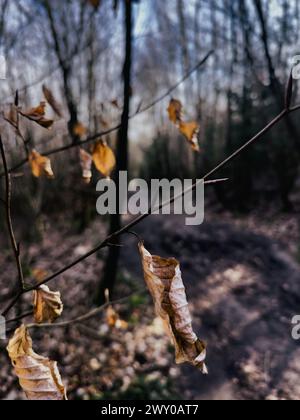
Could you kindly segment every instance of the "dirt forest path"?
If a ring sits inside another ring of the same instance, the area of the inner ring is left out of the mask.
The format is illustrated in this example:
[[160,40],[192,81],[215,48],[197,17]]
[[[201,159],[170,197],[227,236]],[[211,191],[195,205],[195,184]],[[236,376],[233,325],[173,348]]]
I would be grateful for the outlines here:
[[[182,366],[178,385],[182,396],[189,399],[300,399],[300,342],[293,341],[291,337],[291,320],[293,316],[300,313],[300,268],[286,251],[284,245],[260,234],[256,234],[220,220],[210,221],[198,227],[185,227],[184,220],[177,216],[170,217],[152,216],[135,230],[144,240],[150,252],[164,256],[173,256],[179,259],[193,316],[195,330],[208,344],[208,357],[209,377],[204,377],[190,366]],[[132,247],[123,247],[123,260],[128,268],[137,278],[141,277],[140,264],[137,253],[132,252]],[[129,237],[127,241],[132,243],[136,239]]]

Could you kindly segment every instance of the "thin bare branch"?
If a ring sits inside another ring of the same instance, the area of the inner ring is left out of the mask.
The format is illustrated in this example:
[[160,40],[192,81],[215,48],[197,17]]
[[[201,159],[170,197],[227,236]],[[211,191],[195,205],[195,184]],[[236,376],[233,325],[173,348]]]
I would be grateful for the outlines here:
[[[45,284],[51,281],[88,258],[100,250],[108,246],[118,237],[132,230],[133,227],[140,223],[146,218],[150,216],[152,210],[150,207],[149,212],[138,217],[118,231],[110,235],[101,243],[95,248],[44,280],[44,281],[19,293],[8,305],[2,313],[4,317],[18,301],[23,294],[37,289],[40,285]],[[237,150],[224,160],[212,170],[207,173],[202,179],[206,180],[230,162],[240,155],[251,146],[261,139],[268,132],[288,115],[298,109],[298,107],[290,108],[285,107],[282,112],[273,119],[269,124]],[[171,200],[166,203],[162,203],[157,210],[160,210],[164,207],[171,204],[181,196],[184,197],[189,191],[194,191],[202,180],[196,182],[193,186],[178,196],[174,196]],[[206,181],[205,184],[209,184],[217,182],[224,181],[224,179],[222,180]],[[287,85],[287,91],[289,88]],[[287,93],[285,95],[286,98]]]
[[[167,91],[152,102],[144,107],[139,109],[133,114],[129,115],[129,119],[132,119],[145,112],[149,110],[166,98],[173,92],[183,83],[188,79],[205,64],[210,57],[214,53],[211,50],[197,65],[187,72],[185,76],[178,81],[170,88]],[[50,150],[41,154],[44,156],[51,156],[55,154],[64,152],[75,147],[79,147],[86,144],[90,143],[106,135],[108,135],[119,130],[121,125],[119,124],[115,126],[108,129],[95,134],[83,140]],[[9,173],[13,172],[23,167],[27,162],[28,164],[28,159],[24,159],[9,169]],[[4,173],[0,173],[0,177],[4,176]]]
[[101,306],[90,311],[78,317],[71,320],[67,320],[62,322],[51,324],[45,323],[47,324],[30,324],[26,327],[30,329],[37,328],[35,329],[46,328],[51,329],[62,328],[89,320],[96,317],[100,314],[106,309],[111,306],[122,303],[127,301],[134,296],[138,294],[146,292],[146,288],[141,288],[127,296],[111,302],[107,302]]
[[19,287],[22,292],[24,289],[24,279],[23,272],[20,255],[20,245],[16,241],[15,237],[12,223],[11,210],[11,181],[8,169],[7,162],[2,138],[0,135],[0,147],[1,153],[4,169],[5,174],[6,194],[5,204],[6,216],[7,225],[9,233],[12,249],[15,257],[18,274]]
[[[63,274],[87,259],[91,256],[103,249],[109,246],[113,243],[116,238],[132,230],[132,228],[141,222],[152,214],[152,209],[150,208],[148,213],[142,215],[136,218],[131,222],[122,228],[117,232],[110,235],[103,241],[97,246],[82,256],[48,277],[41,282],[29,288],[27,288],[14,297],[1,314],[2,316],[6,316],[7,314],[14,306],[19,300],[22,295],[33,291],[37,289],[42,285],[46,284]],[[174,203],[180,196],[175,196],[168,201],[161,204],[157,210],[160,210],[165,207]],[[184,197],[188,193],[196,189],[201,181],[197,181],[191,188],[189,188],[182,192],[181,196]],[[223,182],[229,180],[227,179],[223,179],[207,181],[203,184],[208,185],[212,185]]]

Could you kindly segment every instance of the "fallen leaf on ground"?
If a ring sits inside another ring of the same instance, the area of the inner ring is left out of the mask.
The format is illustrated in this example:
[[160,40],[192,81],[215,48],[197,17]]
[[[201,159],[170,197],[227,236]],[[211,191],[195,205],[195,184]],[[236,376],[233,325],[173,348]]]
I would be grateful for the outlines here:
[[113,150],[105,143],[101,141],[100,141],[95,144],[92,155],[93,161],[98,171],[104,176],[108,178],[109,178],[116,164],[116,159]]
[[107,325],[111,328],[123,329],[127,329],[128,327],[128,323],[120,318],[119,314],[117,312],[109,302],[110,301],[109,296],[109,291],[107,288],[105,291],[105,296],[106,302],[108,306],[106,310],[106,321]]
[[111,305],[107,308],[106,313],[106,321],[107,325],[111,328],[122,329],[127,329],[128,327],[128,323],[120,318],[119,314],[116,312],[114,308]]
[[141,242],[139,248],[142,259],[145,281],[153,298],[157,315],[161,317],[164,322],[167,331],[175,347],[176,353],[176,363],[181,363],[188,362],[200,369],[202,373],[207,374],[207,369],[205,364],[206,354],[206,346],[195,334],[192,327],[192,322],[181,274],[179,262],[173,258],[165,259],[157,256],[153,256],[147,251]]
[[52,292],[47,285],[41,285],[38,289],[34,291],[33,305],[34,307],[34,318],[36,323],[52,323],[62,314],[63,308],[63,304],[61,300],[60,292]]
[[37,178],[42,177],[40,176],[45,175],[49,178],[52,179],[54,178],[54,174],[52,170],[51,163],[50,159],[46,157],[39,154],[36,150],[32,150],[29,156],[29,162],[33,176]]
[[26,395],[29,400],[67,400],[66,393],[60,374],[57,367],[57,363],[35,353],[32,347],[32,341],[26,326],[22,325],[19,329],[16,330],[13,337],[9,342],[7,349],[8,353],[13,365],[20,384]]

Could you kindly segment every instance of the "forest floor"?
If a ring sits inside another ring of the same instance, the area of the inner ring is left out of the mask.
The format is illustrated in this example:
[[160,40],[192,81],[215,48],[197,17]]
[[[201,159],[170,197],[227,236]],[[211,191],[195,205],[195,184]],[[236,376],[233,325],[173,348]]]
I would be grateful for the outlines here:
[[[58,361],[63,378],[67,383],[70,399],[130,398],[175,399],[182,395],[186,399],[234,400],[249,399],[300,399],[300,343],[291,339],[291,318],[300,312],[299,224],[296,215],[260,214],[238,218],[226,213],[211,212],[201,227],[186,227],[181,216],[151,216],[135,230],[145,241],[146,246],[151,253],[163,256],[173,256],[180,260],[196,333],[208,343],[208,376],[203,376],[191,366],[175,366],[173,353],[159,320],[155,317],[151,300],[146,292],[140,290],[144,287],[136,239],[129,235],[123,237],[121,272],[116,297],[126,296],[137,290],[135,295],[115,308],[127,323],[120,323],[119,328],[107,326],[105,314],[82,325],[71,326],[67,329],[32,330],[35,351]],[[26,269],[30,275],[30,267],[52,272],[86,252],[105,236],[103,225],[97,221],[82,235],[71,235],[48,220],[41,244],[22,246],[26,251]],[[60,290],[65,306],[63,319],[71,319],[90,309],[103,266],[103,256],[94,256],[50,284],[51,290]],[[0,399],[23,399],[4,349],[7,343],[3,340],[0,344]],[[8,292],[15,270],[10,254],[8,250],[0,256],[1,276],[2,296]],[[31,296],[27,296],[18,311],[26,310],[31,302]]]

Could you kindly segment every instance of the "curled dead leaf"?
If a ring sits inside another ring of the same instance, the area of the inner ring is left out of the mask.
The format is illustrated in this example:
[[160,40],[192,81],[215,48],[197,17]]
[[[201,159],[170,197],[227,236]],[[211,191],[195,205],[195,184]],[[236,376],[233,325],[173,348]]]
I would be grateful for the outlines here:
[[192,148],[195,152],[200,152],[200,148],[198,138],[200,130],[200,125],[193,121],[191,122],[180,122],[179,127],[181,134],[183,134],[190,144]]
[[32,341],[26,326],[22,325],[19,329],[16,330],[14,336],[9,342],[7,349],[8,353],[13,365],[20,384],[26,395],[29,400],[67,400],[66,392],[59,372],[57,367],[57,363],[35,353],[32,347]]
[[45,101],[41,101],[39,105],[36,107],[32,108],[23,115],[26,115],[32,117],[36,117],[45,116],[46,107],[46,103]]
[[61,300],[60,292],[52,292],[47,285],[42,285],[36,290],[34,292],[33,304],[34,308],[34,318],[37,323],[52,323],[62,314],[63,308],[63,304]]
[[51,163],[50,159],[44,156],[40,155],[37,151],[33,149],[30,154],[29,157],[29,162],[33,176],[37,178],[42,177],[40,176],[45,175],[49,178],[52,179],[54,178],[54,174],[52,170]]
[[176,363],[188,362],[200,369],[202,373],[207,374],[207,369],[205,364],[206,354],[206,346],[195,334],[192,327],[192,322],[185,291],[185,288],[182,280],[179,262],[173,258],[165,259],[157,256],[153,256],[147,251],[141,242],[139,248],[142,260],[145,281],[153,298],[157,315],[163,320],[167,331],[175,347],[176,353]]
[[79,154],[80,152],[80,162],[82,170],[82,177],[85,183],[88,184],[90,183],[92,176],[92,156],[87,152],[83,149],[80,149]]
[[108,178],[109,178],[116,164],[116,159],[113,150],[104,142],[100,141],[95,144],[92,155],[93,161],[98,171],[104,176]]
[[42,87],[44,95],[47,101],[55,113],[61,118],[62,118],[62,107],[55,98],[54,95],[50,89],[45,85],[42,86],[44,87]]
[[170,121],[177,125],[181,122],[182,118],[182,114],[183,110],[182,104],[179,100],[173,99],[171,99],[167,110],[168,112]]
[[36,107],[32,108],[28,111],[23,113],[21,109],[19,109],[19,113],[24,117],[36,123],[44,128],[49,129],[51,128],[54,122],[54,121],[45,117],[46,103],[47,102],[43,101]]

